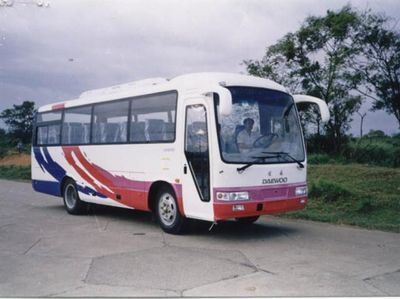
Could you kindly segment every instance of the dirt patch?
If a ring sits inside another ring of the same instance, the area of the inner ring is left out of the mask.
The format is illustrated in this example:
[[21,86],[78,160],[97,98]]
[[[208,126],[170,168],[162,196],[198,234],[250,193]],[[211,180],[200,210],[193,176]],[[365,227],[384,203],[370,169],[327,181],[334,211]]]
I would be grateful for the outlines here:
[[27,166],[31,165],[31,156],[28,154],[13,154],[0,159],[0,165],[10,165]]

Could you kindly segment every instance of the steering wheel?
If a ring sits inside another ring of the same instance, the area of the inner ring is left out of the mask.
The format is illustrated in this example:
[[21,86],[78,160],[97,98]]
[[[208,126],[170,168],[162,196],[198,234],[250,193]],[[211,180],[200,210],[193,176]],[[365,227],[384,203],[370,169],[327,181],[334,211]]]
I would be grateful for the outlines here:
[[276,133],[273,133],[269,135],[263,135],[256,139],[253,143],[253,147],[258,148],[263,147],[261,148],[265,148],[271,145],[273,142],[278,136]]

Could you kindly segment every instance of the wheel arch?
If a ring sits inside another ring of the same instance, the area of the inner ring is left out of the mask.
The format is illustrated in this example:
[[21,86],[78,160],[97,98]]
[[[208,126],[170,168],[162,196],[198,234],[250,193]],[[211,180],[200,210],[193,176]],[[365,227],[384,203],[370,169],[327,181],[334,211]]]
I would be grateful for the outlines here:
[[180,214],[183,216],[185,215],[183,205],[181,193],[181,187],[162,180],[158,180],[158,181],[153,182],[150,187],[148,192],[147,203],[149,210],[154,211],[156,203],[158,191],[162,189],[161,188],[165,187],[170,189],[177,201]]
[[64,188],[67,181],[69,180],[73,181],[76,184],[75,180],[71,177],[67,176],[64,176],[60,183],[60,193],[61,197],[63,196]]

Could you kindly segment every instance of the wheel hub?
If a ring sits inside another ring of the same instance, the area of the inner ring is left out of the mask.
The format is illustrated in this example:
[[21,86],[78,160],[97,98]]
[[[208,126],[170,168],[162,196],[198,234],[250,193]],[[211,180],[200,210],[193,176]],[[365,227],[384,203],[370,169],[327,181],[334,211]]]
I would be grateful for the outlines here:
[[163,194],[160,201],[159,205],[160,219],[165,225],[172,225],[175,220],[177,211],[175,203],[171,195],[169,194]]
[[76,194],[75,189],[72,185],[68,185],[65,191],[65,201],[68,207],[72,209],[75,205],[77,199],[77,195]]

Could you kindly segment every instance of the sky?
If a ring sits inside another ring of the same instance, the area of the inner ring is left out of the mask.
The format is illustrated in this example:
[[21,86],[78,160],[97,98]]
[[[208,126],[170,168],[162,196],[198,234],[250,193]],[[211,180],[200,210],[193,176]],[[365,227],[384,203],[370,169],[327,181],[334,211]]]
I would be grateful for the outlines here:
[[[336,10],[347,4],[361,10],[369,8],[376,12],[384,13],[396,20],[400,20],[400,2],[396,0],[363,1],[321,0],[287,0],[283,1],[255,0],[145,0],[0,0],[0,4],[5,1],[12,2],[12,6],[0,5],[0,111],[27,100],[34,101],[37,106],[78,97],[82,91],[153,77],[163,77],[170,78],[187,73],[209,71],[247,73],[242,61],[246,59],[262,59],[267,47],[273,44],[287,33],[296,31],[307,16],[313,15],[322,16],[328,9]],[[368,112],[368,103],[359,110],[367,113],[364,123],[364,132],[374,129],[380,129],[391,135],[399,130],[395,117],[382,112]],[[359,134],[359,116],[355,113],[350,133]]]

